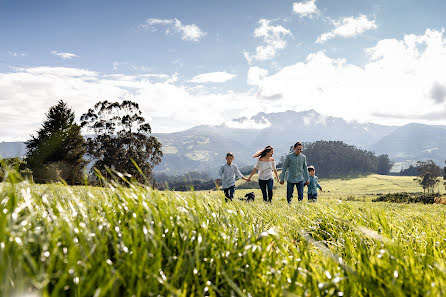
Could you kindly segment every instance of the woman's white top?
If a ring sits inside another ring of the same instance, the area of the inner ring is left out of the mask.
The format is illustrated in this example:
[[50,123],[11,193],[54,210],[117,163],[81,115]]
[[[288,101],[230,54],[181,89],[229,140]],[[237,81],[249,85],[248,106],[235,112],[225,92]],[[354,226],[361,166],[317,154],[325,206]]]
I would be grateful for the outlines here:
[[259,173],[259,179],[264,180],[268,180],[273,178],[273,170],[276,169],[276,162],[274,161],[262,161],[258,160],[255,166]]

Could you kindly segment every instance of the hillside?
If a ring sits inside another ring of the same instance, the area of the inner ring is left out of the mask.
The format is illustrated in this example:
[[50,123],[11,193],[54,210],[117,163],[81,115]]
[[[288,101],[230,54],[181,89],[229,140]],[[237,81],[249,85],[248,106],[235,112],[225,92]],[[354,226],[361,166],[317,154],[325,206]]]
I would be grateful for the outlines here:
[[[215,126],[202,125],[184,131],[172,133],[153,133],[163,144],[164,156],[160,165],[155,167],[155,171],[170,174],[180,175],[191,171],[200,171],[215,175],[220,165],[224,163],[225,154],[230,151],[235,153],[236,158],[235,163],[241,167],[253,165],[252,154],[267,145],[274,145],[276,159],[288,152],[290,146],[297,141],[310,142],[320,140],[339,140],[363,149],[371,150],[379,154],[388,154],[392,160],[404,164],[409,164],[421,160],[432,159],[439,164],[443,164],[446,154],[446,128],[442,126],[434,126],[418,124],[410,124],[403,126],[387,126],[368,123],[349,122],[340,118],[322,115],[313,110],[299,112],[291,111],[272,113],[260,113],[250,118],[240,118]],[[18,142],[10,143],[2,142],[0,146],[0,153],[3,157],[24,156],[24,144]]]

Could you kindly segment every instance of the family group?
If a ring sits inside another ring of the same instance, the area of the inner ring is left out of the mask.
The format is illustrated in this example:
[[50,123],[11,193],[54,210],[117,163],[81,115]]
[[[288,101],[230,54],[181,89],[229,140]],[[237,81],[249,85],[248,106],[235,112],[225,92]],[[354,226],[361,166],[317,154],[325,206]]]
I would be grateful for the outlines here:
[[235,178],[237,177],[249,182],[254,174],[258,171],[258,182],[265,202],[272,202],[273,194],[273,173],[280,184],[284,184],[285,178],[287,182],[287,187],[286,194],[288,204],[292,200],[294,188],[297,188],[299,202],[303,200],[304,187],[308,185],[308,202],[316,202],[318,194],[317,189],[319,188],[322,192],[322,187],[319,185],[314,166],[307,166],[306,156],[302,152],[303,146],[301,142],[295,142],[293,152],[287,155],[282,166],[282,171],[279,178],[276,168],[276,163],[273,157],[274,151],[273,146],[267,146],[262,150],[253,155],[253,158],[258,158],[257,162],[249,177],[246,178],[240,171],[235,163],[233,163],[234,157],[234,153],[227,153],[226,158],[226,163],[220,167],[217,182],[217,187],[221,184],[227,201],[232,200],[234,196],[235,188]]

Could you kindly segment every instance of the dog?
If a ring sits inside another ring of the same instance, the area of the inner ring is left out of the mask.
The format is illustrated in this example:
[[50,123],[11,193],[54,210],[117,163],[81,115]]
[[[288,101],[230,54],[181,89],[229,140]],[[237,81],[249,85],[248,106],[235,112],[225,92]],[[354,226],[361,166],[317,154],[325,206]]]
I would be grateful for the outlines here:
[[240,198],[238,199],[244,201],[248,202],[256,200],[255,199],[255,194],[254,192],[250,192],[246,194],[245,195],[244,197],[246,198]]

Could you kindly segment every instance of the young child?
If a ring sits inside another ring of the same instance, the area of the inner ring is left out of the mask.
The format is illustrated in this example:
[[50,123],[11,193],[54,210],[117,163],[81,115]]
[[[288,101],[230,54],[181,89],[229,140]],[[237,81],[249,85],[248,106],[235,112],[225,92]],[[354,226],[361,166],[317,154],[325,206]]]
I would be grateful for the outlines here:
[[309,177],[308,192],[308,201],[311,202],[316,202],[317,200],[318,193],[317,192],[317,188],[318,188],[322,191],[323,191],[321,186],[318,183],[318,178],[319,177],[315,176],[315,170],[314,166],[310,165],[312,166],[308,166]]
[[225,195],[225,201],[232,200],[234,196],[235,188],[235,176],[239,177],[248,182],[248,179],[243,176],[238,168],[236,164],[232,163],[234,159],[234,154],[229,151],[226,155],[226,164],[222,165],[219,171],[218,178],[216,181],[218,189],[220,181],[221,179],[222,183],[222,187]]

